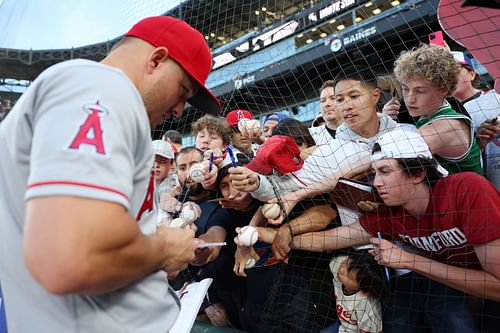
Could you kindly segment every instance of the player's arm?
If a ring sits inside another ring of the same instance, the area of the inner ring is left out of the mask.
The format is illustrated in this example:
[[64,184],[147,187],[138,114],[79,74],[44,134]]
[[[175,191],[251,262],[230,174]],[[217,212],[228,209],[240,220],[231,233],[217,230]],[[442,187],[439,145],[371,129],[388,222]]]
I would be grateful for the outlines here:
[[387,240],[380,240],[372,237],[371,241],[376,247],[374,250],[375,259],[381,264],[394,268],[408,269],[414,271],[453,288],[478,297],[491,299],[496,301],[500,301],[500,239],[490,242],[486,244],[474,247],[474,249],[483,269],[479,270],[469,269],[450,265],[411,253],[405,251]]
[[140,230],[134,218],[128,214],[125,208],[119,204],[100,200],[60,196],[62,197],[38,197],[28,200],[27,205],[24,235],[24,258],[30,272],[48,291],[57,294],[80,293],[102,293],[121,288],[153,271],[164,268],[168,271],[180,270],[193,258],[196,245],[193,230],[162,227],[153,236],[146,236]]
[[316,252],[335,250],[369,243],[370,239],[369,233],[365,231],[359,222],[354,223],[346,226],[342,226],[328,230],[303,234],[293,237],[292,248]]
[[288,224],[283,224],[278,230],[272,244],[273,253],[278,259],[282,260],[286,258],[291,249],[290,246],[293,236],[296,235],[322,230],[336,217],[336,211],[329,205],[319,205],[308,208],[305,212],[289,222]]

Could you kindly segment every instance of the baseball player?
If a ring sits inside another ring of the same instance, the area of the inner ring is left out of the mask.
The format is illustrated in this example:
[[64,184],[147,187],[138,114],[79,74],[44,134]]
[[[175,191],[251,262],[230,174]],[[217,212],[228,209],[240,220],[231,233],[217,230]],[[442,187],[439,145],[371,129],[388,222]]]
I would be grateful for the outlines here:
[[0,274],[9,332],[167,332],[178,314],[179,301],[167,283],[167,274],[181,270],[193,259],[198,242],[191,230],[155,226],[153,159],[150,130],[171,115],[181,116],[186,101],[208,112],[217,112],[221,106],[217,100],[204,86],[212,64],[210,51],[201,34],[182,20],[161,16],[147,18],[137,23],[101,63],[84,60],[71,60],[51,67],[40,75],[20,99],[7,119],[0,124],[0,153],[2,160],[0,167]]

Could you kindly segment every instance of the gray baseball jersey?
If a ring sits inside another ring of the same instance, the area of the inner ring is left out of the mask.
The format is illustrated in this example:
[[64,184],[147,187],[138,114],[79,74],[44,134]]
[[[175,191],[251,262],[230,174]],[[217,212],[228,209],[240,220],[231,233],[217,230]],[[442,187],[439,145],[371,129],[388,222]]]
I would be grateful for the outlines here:
[[129,213],[136,218],[142,231],[148,235],[155,231],[154,183],[151,171],[153,163],[149,121],[140,95],[130,80],[119,70],[92,61],[72,60],[53,66],[40,75],[23,95],[5,120],[0,125],[0,196],[0,275],[10,332],[167,332],[179,312],[179,301],[166,281],[166,273],[158,271],[119,291],[95,296],[81,295],[56,296],[47,292],[28,272],[23,260],[23,232],[26,200],[43,196],[74,196],[116,202],[127,208]]

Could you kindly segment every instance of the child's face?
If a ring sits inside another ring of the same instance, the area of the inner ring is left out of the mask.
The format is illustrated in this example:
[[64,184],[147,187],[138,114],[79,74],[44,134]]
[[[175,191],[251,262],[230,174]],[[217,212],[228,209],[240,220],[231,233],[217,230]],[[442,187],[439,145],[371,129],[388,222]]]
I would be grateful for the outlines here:
[[157,182],[159,183],[165,179],[168,175],[171,167],[171,164],[172,160],[159,155],[155,155],[154,171]]
[[423,79],[411,79],[402,83],[402,89],[404,100],[410,115],[414,117],[426,115],[430,116],[436,112],[442,105],[447,94],[447,92],[438,90],[431,82]]
[[222,137],[218,134],[210,131],[206,128],[197,133],[195,141],[195,147],[203,151],[203,152],[210,149],[218,148],[223,150],[224,146]]
[[335,108],[343,117],[346,124],[353,130],[360,129],[365,126],[369,126],[374,122],[378,123],[378,119],[375,105],[377,103],[380,93],[378,89],[372,89],[359,81],[351,80],[340,80],[335,87]]
[[351,292],[357,292],[359,289],[359,285],[357,281],[356,280],[357,271],[355,270],[348,271],[349,259],[346,259],[341,265],[337,274],[337,277],[344,287],[346,291]]

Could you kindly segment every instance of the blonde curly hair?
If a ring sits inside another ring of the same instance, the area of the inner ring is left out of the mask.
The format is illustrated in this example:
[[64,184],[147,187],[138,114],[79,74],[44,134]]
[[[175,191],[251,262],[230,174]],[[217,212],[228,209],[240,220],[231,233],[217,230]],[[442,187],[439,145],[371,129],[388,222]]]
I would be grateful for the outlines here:
[[430,46],[424,44],[417,48],[402,52],[394,64],[394,75],[399,82],[402,83],[412,79],[423,79],[432,83],[437,89],[447,91],[448,95],[452,95],[457,86],[460,67],[450,52],[443,48],[438,46]]

